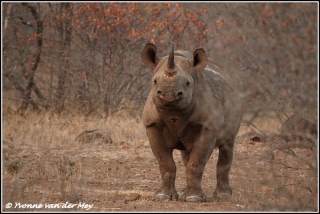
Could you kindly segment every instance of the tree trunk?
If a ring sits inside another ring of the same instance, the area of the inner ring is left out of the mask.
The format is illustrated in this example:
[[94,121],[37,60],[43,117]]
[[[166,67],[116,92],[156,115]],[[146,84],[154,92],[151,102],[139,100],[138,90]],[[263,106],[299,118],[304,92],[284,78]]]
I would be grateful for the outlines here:
[[24,99],[21,105],[18,110],[21,114],[23,114],[27,108],[29,103],[31,103],[34,109],[35,110],[39,111],[40,110],[38,106],[31,98],[31,94],[33,87],[37,93],[37,95],[43,98],[42,94],[40,92],[34,83],[34,75],[40,61],[41,50],[42,46],[42,41],[43,23],[38,14],[35,7],[32,6],[27,3],[22,3],[22,5],[28,9],[31,13],[37,24],[36,30],[37,44],[37,50],[34,54],[33,57],[30,62],[30,71],[27,75],[27,79],[28,81],[26,89],[24,91],[23,99]]
[[67,75],[67,71],[69,68],[69,54],[70,46],[72,35],[71,18],[73,15],[72,8],[68,8],[70,7],[70,3],[61,3],[59,13],[62,14],[65,10],[69,10],[68,13],[70,19],[65,18],[62,22],[63,24],[58,28],[59,34],[60,32],[61,44],[60,65],[60,69],[58,75],[58,86],[57,88],[55,98],[56,96],[56,102],[57,112],[61,112],[64,108],[64,103],[66,90],[66,86],[65,86]]

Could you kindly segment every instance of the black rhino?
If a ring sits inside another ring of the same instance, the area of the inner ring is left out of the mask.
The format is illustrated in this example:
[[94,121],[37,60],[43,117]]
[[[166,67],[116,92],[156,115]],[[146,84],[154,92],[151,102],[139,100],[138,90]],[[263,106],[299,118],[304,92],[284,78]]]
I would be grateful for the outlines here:
[[[192,53],[185,51],[174,51],[174,42],[168,56],[161,57],[157,55],[157,49],[155,45],[147,42],[141,54],[142,60],[146,66],[154,68],[154,75],[152,79],[152,88],[143,110],[143,121],[152,151],[158,161],[162,182],[161,186],[155,193],[155,198],[162,200],[176,200],[180,198],[186,201],[200,202],[205,201],[206,197],[201,187],[202,178],[205,166],[214,148],[219,147],[216,177],[217,184],[213,197],[231,197],[232,191],[229,185],[229,173],[232,163],[234,142],[239,129],[242,116],[242,109],[240,96],[241,86],[240,78],[235,74],[225,73],[217,67],[213,70],[207,66],[208,62],[206,51],[202,48],[197,49]],[[180,150],[182,159],[186,169],[186,187],[179,197],[175,187],[176,167],[172,153],[174,149]]]

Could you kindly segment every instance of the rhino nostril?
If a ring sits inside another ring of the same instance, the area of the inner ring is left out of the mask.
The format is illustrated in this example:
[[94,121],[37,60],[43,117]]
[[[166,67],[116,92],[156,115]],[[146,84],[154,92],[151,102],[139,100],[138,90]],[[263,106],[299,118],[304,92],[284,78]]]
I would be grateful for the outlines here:
[[179,92],[177,93],[178,97],[182,97],[183,96],[183,92]]
[[161,95],[162,93],[159,89],[157,92],[157,95]]

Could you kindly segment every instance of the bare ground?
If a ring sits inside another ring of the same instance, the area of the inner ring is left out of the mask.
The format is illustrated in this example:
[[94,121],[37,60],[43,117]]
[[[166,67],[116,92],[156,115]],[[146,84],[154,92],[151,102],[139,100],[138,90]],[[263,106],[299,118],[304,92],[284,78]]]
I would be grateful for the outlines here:
[[[205,211],[209,212],[234,211],[318,211],[318,148],[301,148],[299,140],[295,146],[289,146],[281,139],[262,141],[243,135],[237,138],[234,154],[234,159],[230,175],[230,184],[233,190],[232,198],[219,201],[215,201],[211,198],[216,184],[215,174],[218,149],[214,151],[207,165],[203,176],[202,187],[208,197],[208,201],[203,203],[189,203],[181,201],[154,201],[153,194],[161,182],[157,163],[151,151],[139,121],[125,120],[117,118],[102,124],[109,129],[114,131],[112,144],[65,142],[76,137],[82,130],[97,126],[97,122],[87,125],[82,121],[66,123],[62,126],[59,120],[35,120],[34,124],[27,122],[9,117],[3,122],[2,163],[2,211],[71,211],[75,212],[90,211],[117,212],[125,211],[136,212],[141,211],[156,212],[163,211],[180,212]],[[185,187],[185,170],[181,160],[179,151],[174,151],[177,168],[176,188],[178,192]],[[32,128],[25,126],[30,123],[30,127],[40,124],[36,131]],[[79,129],[75,135],[75,129]]]

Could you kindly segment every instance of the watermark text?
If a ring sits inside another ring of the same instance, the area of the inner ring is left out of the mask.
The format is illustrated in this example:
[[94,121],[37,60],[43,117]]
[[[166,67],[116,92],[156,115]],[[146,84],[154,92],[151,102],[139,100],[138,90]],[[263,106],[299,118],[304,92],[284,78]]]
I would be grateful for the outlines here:
[[15,202],[13,203],[8,203],[5,205],[7,209],[13,208],[16,209],[72,209],[74,208],[79,209],[90,210],[93,206],[93,204],[89,204],[80,202],[78,204],[66,202],[65,203],[61,203],[53,204],[47,203],[31,204],[33,203],[28,204],[28,203]]

